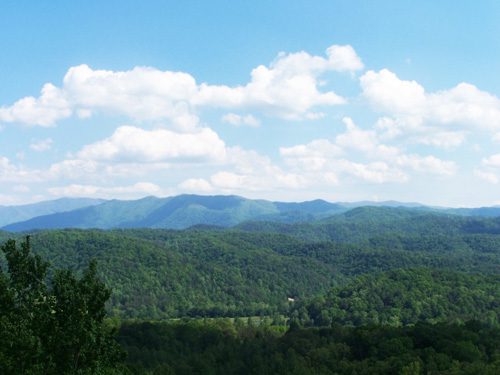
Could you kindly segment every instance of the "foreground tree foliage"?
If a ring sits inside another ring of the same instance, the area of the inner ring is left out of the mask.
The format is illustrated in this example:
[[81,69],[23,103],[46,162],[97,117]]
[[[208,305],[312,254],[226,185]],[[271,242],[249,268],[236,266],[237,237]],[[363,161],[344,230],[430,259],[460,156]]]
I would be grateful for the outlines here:
[[110,292],[96,275],[96,263],[92,261],[79,278],[67,270],[55,271],[50,281],[47,280],[49,265],[38,256],[31,253],[30,239],[28,236],[19,248],[14,240],[7,241],[1,248],[6,260],[7,272],[0,268],[0,374],[100,374],[113,373],[116,364],[122,357],[121,350],[114,340],[111,328],[106,326],[104,319],[106,314],[105,305],[110,296]]

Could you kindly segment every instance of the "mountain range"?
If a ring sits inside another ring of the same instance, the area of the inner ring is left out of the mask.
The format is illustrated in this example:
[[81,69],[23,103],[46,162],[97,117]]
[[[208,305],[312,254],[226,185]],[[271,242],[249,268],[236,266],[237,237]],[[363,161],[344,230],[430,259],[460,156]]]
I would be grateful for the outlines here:
[[416,203],[406,203],[394,201],[378,202],[365,201],[361,202],[333,203],[318,199],[304,202],[278,202],[249,199],[234,195],[224,196],[179,195],[171,197],[161,198],[151,196],[136,200],[106,200],[83,198],[66,198],[19,206],[0,206],[0,226],[7,231],[26,231],[39,229],[84,228],[108,229],[117,228],[155,228],[184,229],[197,225],[231,227],[247,222],[266,222],[287,223],[308,222],[325,219],[364,206],[389,207],[398,207],[406,211],[421,211],[449,215],[495,217],[500,215],[500,207],[464,208],[439,208],[426,206]]
[[61,198],[61,199],[46,201],[30,204],[10,206],[0,206],[0,226],[4,226],[9,224],[28,220],[34,217],[74,210],[84,207],[88,207],[100,204],[106,201],[102,199],[80,198]]

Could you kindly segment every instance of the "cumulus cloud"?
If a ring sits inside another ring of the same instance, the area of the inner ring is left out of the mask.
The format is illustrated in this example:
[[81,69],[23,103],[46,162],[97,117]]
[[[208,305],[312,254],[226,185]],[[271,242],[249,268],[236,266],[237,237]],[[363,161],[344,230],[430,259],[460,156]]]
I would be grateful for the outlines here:
[[226,162],[223,169],[211,175],[207,178],[191,178],[186,180],[179,184],[179,188],[185,191],[218,192],[221,193],[236,193],[243,194],[253,192],[272,192],[282,189],[298,189],[307,186],[308,182],[300,175],[285,171],[273,163],[269,158],[258,153],[252,150],[246,150],[239,147],[232,147],[227,150]]
[[199,128],[191,133],[176,132],[162,128],[151,130],[146,130],[132,126],[121,126],[116,129],[111,136],[84,146],[76,153],[68,155],[67,159],[52,164],[45,173],[46,179],[66,179],[90,182],[97,181],[102,184],[111,178],[137,178],[141,176],[152,175],[174,168],[183,168],[197,166],[219,165],[225,163],[227,156],[227,149],[225,144],[214,131],[208,128]]
[[206,83],[197,83],[194,77],[184,72],[163,71],[149,67],[136,67],[127,71],[96,70],[86,65],[71,67],[64,77],[62,87],[57,87],[49,83],[43,86],[39,97],[25,97],[8,106],[0,107],[0,122],[8,123],[13,122],[31,125],[52,126],[61,120],[75,115],[81,118],[86,118],[98,113],[111,114],[128,117],[140,121],[167,121],[178,129],[191,130],[199,125],[197,110],[204,107],[215,107],[231,109],[249,109],[261,111],[268,115],[291,119],[316,118],[322,115],[313,109],[319,106],[328,106],[342,104],[346,100],[332,91],[320,92],[318,77],[327,71],[352,72],[362,69],[363,64],[352,47],[333,45],[326,50],[326,57],[313,56],[305,52],[281,54],[268,66],[260,65],[251,72],[250,82],[240,86],[214,85]]
[[76,179],[83,177],[89,177],[97,174],[100,170],[100,166],[96,161],[90,160],[71,159],[67,159],[54,163],[49,167],[46,175],[47,179],[55,179],[59,178]]
[[459,146],[464,143],[466,137],[466,133],[462,131],[442,131],[437,130],[429,132],[433,134],[428,134],[420,136],[415,137],[416,142],[427,145],[445,149],[450,149],[455,148]]
[[500,168],[500,154],[495,154],[485,158],[483,158],[482,163],[484,166],[496,168]]
[[4,106],[0,107],[0,122],[8,123],[13,122],[29,125],[52,126],[58,121],[70,117],[73,113],[71,104],[68,100],[65,91],[56,87],[48,82],[42,88],[40,96],[37,98],[31,96],[20,99],[10,106]]
[[400,155],[396,157],[395,161],[398,166],[408,167],[413,170],[419,172],[444,176],[450,176],[456,174],[457,167],[455,162],[451,161],[442,160],[436,157],[431,155],[425,156],[411,154],[409,155]]
[[373,105],[380,109],[398,114],[413,114],[418,115],[424,111],[426,102],[426,94],[424,88],[415,81],[407,81],[399,79],[394,73],[386,69],[382,69],[381,71],[377,72],[370,70],[360,77],[360,81],[364,96],[368,98]]
[[377,72],[373,71],[366,72],[360,79],[361,88],[364,96],[374,108],[388,115],[379,120],[378,128],[385,131],[386,135],[390,137],[405,134],[419,134],[414,139],[418,142],[439,147],[449,148],[457,146],[464,142],[465,135],[464,130],[475,130],[498,131],[500,127],[500,99],[493,95],[467,83],[461,83],[450,89],[429,93],[425,91],[424,87],[415,81],[402,80],[394,72],[384,69]]
[[12,205],[18,203],[19,203],[17,197],[11,196],[13,195],[0,194],[0,205]]
[[222,116],[222,121],[230,124],[237,127],[244,126],[254,127],[258,127],[260,126],[260,122],[258,119],[251,115],[247,115],[243,116],[237,114],[231,113],[229,113]]
[[74,184],[66,186],[49,188],[48,191],[51,195],[69,197],[89,197],[112,198],[120,197],[121,198],[133,198],[148,195],[162,195],[162,190],[158,185],[147,182],[139,182],[132,185],[126,186],[119,186],[107,187],[91,185],[84,185]]
[[46,139],[35,141],[31,143],[29,147],[33,150],[38,152],[42,152],[50,150],[54,141],[50,138],[46,138]]
[[371,158],[381,158],[383,159],[395,157],[400,152],[398,148],[386,145],[380,142],[378,134],[373,130],[364,130],[355,125],[351,118],[345,116],[342,120],[346,127],[346,131],[336,137],[335,141],[336,145],[345,150],[359,151],[370,155]]
[[24,185],[16,185],[12,187],[12,191],[20,193],[26,193],[30,191],[31,190],[28,186]]
[[[396,147],[383,144],[375,130],[365,130],[360,128],[349,118],[344,118],[343,121],[346,127],[346,131],[336,136],[334,141],[319,139],[306,144],[280,148],[280,153],[287,165],[294,170],[309,175],[308,179],[323,181],[323,175],[330,173],[338,180],[339,176],[348,176],[375,183],[394,182],[404,182],[409,180],[409,172],[425,173],[446,176],[453,175],[456,171],[455,162],[442,160],[434,156],[422,156],[414,154],[406,154]],[[353,157],[359,160],[352,160]]]
[[136,120],[170,120],[176,127],[184,129],[193,129],[198,123],[198,117],[192,113],[189,102],[198,90],[195,79],[189,74],[181,72],[162,71],[148,67],[137,67],[128,71],[93,70],[88,65],[80,65],[69,69],[63,80],[63,89],[73,106],[79,109],[81,116],[87,117],[96,112],[124,115]]
[[499,176],[495,173],[490,171],[484,171],[479,169],[475,169],[477,170],[474,170],[474,175],[479,178],[488,182],[492,184],[499,184],[500,180]]
[[206,180],[202,178],[191,178],[186,180],[179,184],[179,188],[183,190],[181,191],[186,191],[198,193],[203,192],[209,192],[213,191],[213,188],[211,184]]
[[308,169],[314,171],[318,171],[324,169],[326,165],[330,160],[339,156],[343,153],[342,149],[340,147],[326,139],[318,139],[306,144],[297,145],[290,147],[281,147],[279,151],[281,155],[287,162],[291,166],[301,169]]
[[364,66],[361,60],[353,48],[349,45],[333,45],[327,49],[328,63],[330,69],[337,71],[347,71],[352,72],[362,70]]
[[208,128],[202,128],[194,133],[177,133],[166,129],[146,130],[131,126],[122,126],[117,128],[111,137],[83,147],[77,154],[78,158],[84,160],[145,163],[150,163],[175,160],[188,162],[213,161],[223,160],[225,156],[225,144],[214,131]]
[[327,51],[327,57],[313,56],[305,52],[286,54],[282,52],[269,67],[261,65],[252,70],[250,82],[243,86],[231,87],[202,84],[198,94],[194,100],[195,105],[228,108],[247,108],[261,111],[266,114],[291,120],[308,119],[315,119],[323,115],[313,109],[318,106],[331,106],[345,103],[345,99],[332,91],[320,92],[318,77],[328,71],[354,71],[362,69],[363,65],[351,46],[331,46]]
[[492,184],[498,184],[500,181],[500,153],[497,153],[484,158],[481,161],[481,167],[476,168],[474,171],[474,175],[479,178]]
[[43,178],[43,174],[37,170],[29,170],[19,166],[12,164],[10,160],[6,157],[0,156],[0,182],[8,182],[21,183],[39,181]]
[[229,188],[237,183],[241,189],[258,190],[265,190],[269,191],[274,189],[285,188],[295,189],[305,186],[306,182],[301,176],[284,170],[272,162],[270,158],[260,154],[253,150],[246,150],[239,147],[232,147],[228,149],[227,159],[227,163],[231,169],[230,171],[222,171],[212,177],[211,181],[213,185],[222,188]]

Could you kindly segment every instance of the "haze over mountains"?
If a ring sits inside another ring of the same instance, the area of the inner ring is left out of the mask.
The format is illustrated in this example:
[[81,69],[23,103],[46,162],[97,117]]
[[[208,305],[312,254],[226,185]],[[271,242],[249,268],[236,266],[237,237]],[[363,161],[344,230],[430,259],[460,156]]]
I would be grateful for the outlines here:
[[46,201],[30,204],[11,206],[0,206],[0,226],[2,226],[17,222],[28,220],[34,217],[78,209],[78,208],[87,207],[100,204],[106,201],[102,199],[82,198],[62,198],[56,200]]
[[500,207],[466,208],[438,208],[425,206],[417,203],[404,203],[395,201],[379,202],[369,202],[332,203],[322,200],[317,200],[302,202],[277,202],[248,199],[238,196],[216,196],[181,195],[165,198],[160,198],[151,196],[136,200],[105,200],[85,198],[66,198],[27,205],[0,207],[0,224],[3,230],[12,231],[24,231],[38,229],[77,228],[97,228],[101,229],[122,228],[156,228],[183,229],[196,225],[207,225],[225,227],[230,227],[249,221],[260,221],[284,223],[294,223],[324,219],[363,206],[390,207],[413,211],[420,211],[467,216],[478,216],[491,217],[500,216]]

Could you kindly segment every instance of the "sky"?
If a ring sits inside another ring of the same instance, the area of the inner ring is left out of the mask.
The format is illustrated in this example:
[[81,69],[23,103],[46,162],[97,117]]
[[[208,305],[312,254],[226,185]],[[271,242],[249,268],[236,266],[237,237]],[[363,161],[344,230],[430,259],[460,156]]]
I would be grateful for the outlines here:
[[443,206],[487,206],[500,204],[500,5],[498,1],[315,1],[152,1],[116,1],[4,0],[0,4],[0,205],[14,205],[67,197],[91,197],[113,199],[136,199],[147,195],[166,196],[181,194],[234,194],[252,198],[288,201],[323,199],[330,201],[393,200]]

